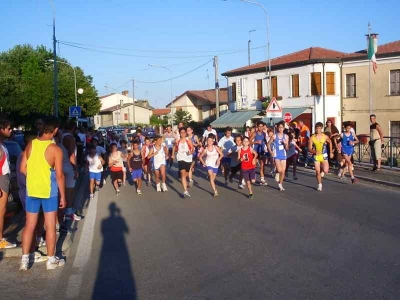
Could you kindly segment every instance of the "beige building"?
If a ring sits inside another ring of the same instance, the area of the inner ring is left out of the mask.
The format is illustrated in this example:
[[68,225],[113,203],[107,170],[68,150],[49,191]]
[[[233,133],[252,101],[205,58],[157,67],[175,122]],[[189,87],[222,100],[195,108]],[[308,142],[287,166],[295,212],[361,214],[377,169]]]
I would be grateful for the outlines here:
[[[399,137],[395,141],[400,144],[400,41],[394,42],[378,46],[377,59],[378,68],[375,75],[371,67],[371,86],[372,112],[377,116],[377,121],[381,126],[385,136]],[[357,134],[369,134],[369,117],[370,113],[369,106],[369,63],[366,50],[347,55],[342,59],[343,63],[342,68],[342,109],[343,121],[354,121]]]
[[116,126],[120,124],[150,124],[150,117],[152,113],[152,108],[142,106],[136,103],[128,103],[121,106],[117,105],[101,110],[99,114],[94,117],[95,128],[111,126]]

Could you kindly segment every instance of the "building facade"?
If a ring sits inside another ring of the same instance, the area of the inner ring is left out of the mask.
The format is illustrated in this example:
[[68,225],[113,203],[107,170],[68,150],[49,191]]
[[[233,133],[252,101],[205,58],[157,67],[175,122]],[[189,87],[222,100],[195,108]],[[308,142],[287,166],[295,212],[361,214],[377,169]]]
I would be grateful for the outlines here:
[[129,104],[118,105],[101,110],[99,114],[94,117],[95,128],[111,126],[117,126],[121,124],[150,124],[150,118],[152,114],[152,109],[150,108],[141,106],[135,103],[127,103]]

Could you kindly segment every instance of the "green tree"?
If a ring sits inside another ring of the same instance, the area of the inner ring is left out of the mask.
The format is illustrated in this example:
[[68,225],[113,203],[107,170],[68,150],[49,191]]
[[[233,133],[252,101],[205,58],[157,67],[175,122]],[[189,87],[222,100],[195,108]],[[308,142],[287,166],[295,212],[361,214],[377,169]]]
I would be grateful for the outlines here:
[[[0,53],[0,101],[1,111],[6,114],[18,124],[29,124],[32,120],[38,116],[53,113],[54,102],[53,97],[53,67],[49,60],[52,59],[52,52],[43,46],[39,46],[35,49],[29,45],[17,45],[13,49]],[[60,118],[68,118],[68,106],[75,105],[74,77],[73,70],[69,66],[62,64],[58,64],[58,84],[59,112]],[[78,95],[78,104],[82,107],[83,116],[92,116],[99,111],[101,106],[96,90],[93,85],[93,78],[84,74],[81,68],[76,67],[77,88],[83,88],[84,91],[83,95]],[[69,62],[62,58],[57,58],[58,61]]]
[[168,123],[168,116],[164,116],[161,118],[158,116],[152,115],[150,118],[150,125],[157,126],[162,125],[164,128]]
[[190,113],[187,111],[179,110],[181,111],[176,111],[174,115],[174,123],[176,124],[180,122],[183,122],[184,124],[188,124],[192,121],[192,117]]

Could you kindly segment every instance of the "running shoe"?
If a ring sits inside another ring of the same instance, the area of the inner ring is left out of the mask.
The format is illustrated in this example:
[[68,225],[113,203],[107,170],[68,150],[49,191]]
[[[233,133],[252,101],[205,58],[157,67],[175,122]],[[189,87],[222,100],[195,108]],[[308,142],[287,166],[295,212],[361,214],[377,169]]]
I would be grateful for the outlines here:
[[116,194],[117,196],[120,195],[120,190],[116,190]]
[[243,189],[246,187],[242,184],[239,184],[238,187],[239,189]]
[[57,257],[55,256],[51,257],[49,257],[46,263],[47,270],[52,270],[62,266],[65,264],[65,260]]
[[44,237],[38,237],[36,243],[37,247],[41,248],[40,247],[46,246],[46,241],[42,238]]
[[249,199],[254,199],[254,197],[252,193],[249,194]]
[[167,192],[168,190],[166,183],[162,183],[161,188],[163,192]]
[[341,168],[338,173],[338,178],[342,178],[343,173],[343,169]]
[[326,175],[325,174],[324,172],[321,172],[321,176],[322,178]]
[[322,191],[322,184],[318,184],[317,191]]
[[94,196],[94,194],[90,194],[90,200],[93,200]]
[[295,174],[293,177],[294,180],[298,180],[298,178]]
[[73,220],[78,221],[82,220],[82,216],[77,215],[76,213],[71,213],[73,214],[65,215],[65,220]]
[[216,189],[214,192],[214,197],[217,197],[218,195],[218,191]]
[[356,183],[356,178],[354,177],[352,178],[351,179],[352,184]]
[[278,182],[279,182],[279,173],[276,173],[275,176],[275,181]]
[[48,257],[46,255],[42,255],[42,253],[38,251],[36,251],[34,252],[29,254],[29,262],[32,263],[37,263],[44,262],[48,260]]
[[262,184],[260,185],[267,185],[269,184],[265,181],[264,177],[261,177],[260,183]]
[[183,194],[184,197],[191,197],[191,196],[188,191],[185,191]]
[[27,271],[29,266],[29,255],[23,255],[21,259],[20,267],[19,270],[22,271]]
[[285,191],[285,190],[282,185],[283,184],[279,184],[279,190],[281,191]]
[[190,180],[189,181],[188,187],[193,187],[194,183],[194,181],[192,179]]
[[159,182],[156,186],[156,190],[157,192],[161,192],[161,186]]
[[142,195],[141,189],[140,191],[138,188],[137,193],[138,195]]
[[0,249],[8,249],[17,247],[17,244],[9,242],[6,238],[4,238],[0,240]]

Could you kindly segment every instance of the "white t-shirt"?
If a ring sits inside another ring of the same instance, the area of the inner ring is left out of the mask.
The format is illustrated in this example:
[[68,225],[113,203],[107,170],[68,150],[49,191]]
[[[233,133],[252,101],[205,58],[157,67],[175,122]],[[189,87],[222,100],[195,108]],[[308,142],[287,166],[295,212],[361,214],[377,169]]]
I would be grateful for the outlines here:
[[87,159],[89,166],[89,172],[94,173],[99,173],[103,171],[103,167],[102,166],[100,170],[98,167],[100,164],[101,166],[101,161],[98,154],[96,154],[93,158],[89,156],[88,154]]
[[188,155],[187,153],[190,149],[187,141],[183,142],[180,140],[178,140],[177,143],[178,147],[177,156],[177,161],[193,162],[192,161],[193,159],[193,155],[191,154]]
[[228,151],[233,147],[231,146],[235,145],[234,139],[231,135],[228,139],[225,135],[224,137],[223,137],[219,140],[218,145],[222,150],[224,157],[226,157],[228,153]]
[[212,134],[216,136],[217,138],[217,133],[215,129],[211,129],[211,131],[205,130],[203,134],[203,138],[207,138],[209,134]]

